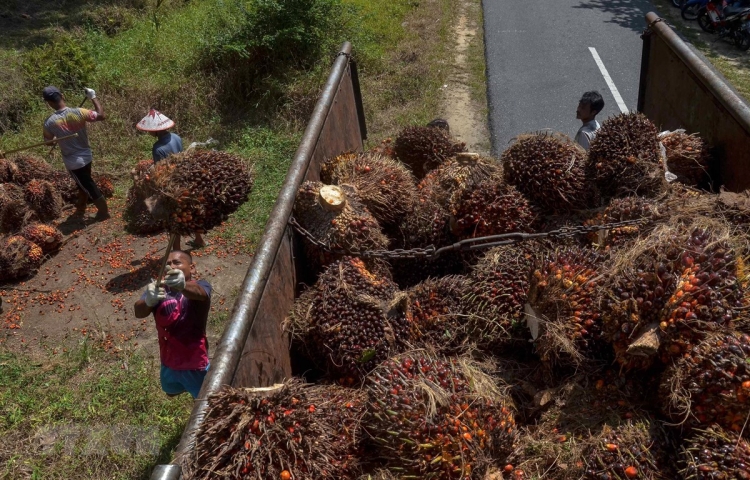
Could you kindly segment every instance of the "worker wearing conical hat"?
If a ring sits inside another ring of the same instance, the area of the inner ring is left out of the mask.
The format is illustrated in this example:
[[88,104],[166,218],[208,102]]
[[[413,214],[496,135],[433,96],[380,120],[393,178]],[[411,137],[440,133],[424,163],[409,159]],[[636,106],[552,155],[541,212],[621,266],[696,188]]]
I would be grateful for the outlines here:
[[[176,124],[165,115],[155,109],[151,109],[148,115],[141,119],[136,126],[137,129],[148,133],[158,138],[152,148],[152,156],[154,163],[164,159],[171,155],[180,153],[183,149],[181,138],[177,134],[167,131]],[[194,248],[201,248],[207,246],[200,233],[196,233],[194,240],[187,242]],[[181,237],[177,236],[173,245],[174,250],[181,250]]]
[[139,121],[136,128],[158,138],[152,148],[152,156],[155,163],[171,155],[182,152],[182,139],[176,134],[168,130],[176,125],[172,120],[155,109],[151,109],[148,115]]

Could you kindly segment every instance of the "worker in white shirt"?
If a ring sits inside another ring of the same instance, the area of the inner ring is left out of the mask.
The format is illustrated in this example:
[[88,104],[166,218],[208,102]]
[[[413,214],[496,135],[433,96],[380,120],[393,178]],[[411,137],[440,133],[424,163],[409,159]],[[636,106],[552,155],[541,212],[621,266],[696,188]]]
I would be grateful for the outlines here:
[[598,113],[604,108],[604,101],[601,95],[596,91],[590,91],[583,94],[577,107],[576,118],[582,121],[582,125],[575,136],[575,141],[588,151],[591,143],[596,135],[596,131],[600,128],[600,123],[595,118]]

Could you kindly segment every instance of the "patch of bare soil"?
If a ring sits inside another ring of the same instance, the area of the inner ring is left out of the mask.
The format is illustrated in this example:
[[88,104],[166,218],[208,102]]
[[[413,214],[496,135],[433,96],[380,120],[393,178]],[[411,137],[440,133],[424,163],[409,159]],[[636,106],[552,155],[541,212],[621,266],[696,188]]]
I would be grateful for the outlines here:
[[453,35],[455,42],[454,55],[451,74],[443,90],[443,115],[450,125],[452,135],[466,143],[468,150],[488,154],[490,147],[489,132],[486,118],[487,106],[473,98],[470,84],[471,80],[471,70],[469,62],[469,48],[476,36],[481,34],[479,22],[481,17],[477,9],[482,7],[476,2],[471,0],[460,0],[458,18],[454,26]]
[[[35,354],[44,351],[58,353],[86,338],[96,346],[115,354],[123,350],[142,348],[153,354],[159,351],[153,318],[135,319],[132,306],[139,298],[144,288],[156,275],[168,241],[167,233],[150,236],[138,236],[125,233],[119,205],[111,206],[113,217],[105,222],[89,224],[64,219],[58,222],[62,231],[67,234],[63,248],[43,265],[37,273],[24,281],[0,286],[3,310],[0,314],[0,344],[12,351],[25,350]],[[200,278],[206,279],[213,287],[211,316],[217,317],[228,314],[232,302],[249,266],[251,256],[241,253],[244,246],[240,241],[228,242],[214,232],[206,235],[209,247],[191,252]],[[212,345],[216,339],[209,338]]]

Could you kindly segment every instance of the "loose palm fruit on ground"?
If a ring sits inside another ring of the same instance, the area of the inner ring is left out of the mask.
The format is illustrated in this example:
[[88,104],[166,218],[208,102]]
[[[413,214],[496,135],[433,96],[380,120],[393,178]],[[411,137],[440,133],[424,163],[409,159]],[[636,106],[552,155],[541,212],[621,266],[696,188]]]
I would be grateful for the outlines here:
[[533,272],[528,300],[528,304],[539,325],[539,336],[535,340],[536,349],[543,361],[554,363],[560,362],[578,364],[587,359],[595,358],[604,346],[601,315],[597,301],[600,277],[606,269],[604,256],[588,248],[569,247],[547,252],[538,268]]
[[41,180],[51,180],[54,172],[54,170],[50,164],[41,158],[29,155],[22,154],[14,156],[11,160],[17,165],[17,170],[13,176],[13,182],[19,185],[24,185],[34,179]]
[[24,196],[27,203],[31,209],[35,212],[37,217],[43,222],[48,222],[59,218],[62,212],[63,202],[62,198],[54,185],[49,181],[33,179],[24,186]]
[[411,173],[401,162],[383,155],[371,154],[350,154],[336,157],[325,164],[321,174],[322,181],[328,184],[341,185],[346,184],[355,187],[359,198],[381,225],[391,225],[399,223],[405,215],[410,215],[417,201],[416,181]]
[[503,153],[502,160],[506,181],[517,188],[546,213],[568,213],[574,210],[589,207],[592,199],[592,189],[587,183],[585,168],[586,151],[561,134],[539,133],[522,135],[516,138],[514,144]]
[[59,250],[63,237],[62,232],[54,226],[40,223],[33,223],[26,226],[21,230],[20,235],[40,247],[45,254],[53,253]]
[[308,258],[314,266],[324,266],[342,255],[327,251],[332,248],[352,252],[388,249],[388,238],[383,234],[379,223],[362,203],[355,190],[348,186],[336,186],[308,181],[303,184],[298,192],[294,207],[294,216],[301,226],[317,240],[325,244],[327,248],[322,248],[303,237]]
[[517,432],[511,402],[479,366],[467,358],[447,357],[435,357],[423,351],[416,351],[394,357],[377,367],[366,379],[364,388],[368,395],[368,410],[363,420],[365,429],[379,448],[388,469],[399,475],[411,475],[425,479],[452,479],[481,478],[489,465],[489,458],[502,459],[511,449]]
[[417,179],[421,179],[431,170],[457,154],[466,150],[465,144],[454,142],[448,133],[438,128],[413,126],[404,129],[399,133],[394,143],[394,152],[397,158],[411,169]]
[[659,392],[664,411],[673,421],[683,423],[689,427],[700,426],[704,427],[716,423],[725,428],[740,433],[750,412],[750,364],[746,363],[750,355],[750,336],[740,332],[714,333],[688,351],[663,373],[661,386]]
[[587,175],[597,186],[604,196],[624,196],[636,194],[650,197],[662,193],[666,188],[665,172],[660,157],[660,148],[656,128],[652,122],[641,113],[625,113],[609,118],[603,122],[589,149],[587,168]]
[[627,251],[621,251],[613,258],[615,266],[602,304],[606,333],[615,350],[619,362],[629,367],[648,367],[659,357],[662,362],[668,362],[669,358],[679,356],[704,338],[707,332],[731,326],[741,304],[741,286],[736,276],[736,255],[732,238],[726,229],[707,220],[698,220],[697,226],[687,227],[661,226],[650,236]]
[[360,259],[345,257],[328,266],[316,283],[302,294],[295,303],[288,327],[296,342],[301,342],[314,361],[334,378],[347,385],[351,385],[374,367],[404,347],[412,332],[411,318],[409,314],[407,296],[399,292],[395,284],[380,272],[370,271]]
[[680,455],[682,468],[679,475],[686,480],[743,480],[750,479],[750,444],[737,433],[726,430],[717,425],[701,430],[696,430],[683,444],[683,448]]
[[366,401],[364,393],[357,390],[329,385],[307,385],[293,378],[282,385],[255,389],[239,389],[226,387],[209,397],[206,416],[198,433],[195,450],[184,461],[184,475],[191,480],[220,478],[265,480],[269,479],[332,480],[358,478],[361,432],[360,421]]
[[40,247],[21,236],[16,235],[7,237],[0,237],[0,281],[6,281],[20,279],[34,274],[44,261],[44,253]]
[[708,146],[702,138],[696,134],[688,134],[684,132],[674,131],[661,137],[660,140],[666,151],[667,165],[669,171],[677,176],[677,180],[687,185],[696,187],[704,185],[709,181],[708,169],[711,159]]

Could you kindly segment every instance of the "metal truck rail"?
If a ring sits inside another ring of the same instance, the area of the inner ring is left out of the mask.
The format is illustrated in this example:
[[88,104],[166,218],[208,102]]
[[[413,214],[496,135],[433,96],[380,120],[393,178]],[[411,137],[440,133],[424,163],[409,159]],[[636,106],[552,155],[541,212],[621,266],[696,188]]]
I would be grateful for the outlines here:
[[[156,466],[151,480],[177,480],[181,478],[180,458],[190,454],[207,408],[206,397],[226,385],[241,387],[266,387],[292,376],[288,337],[282,332],[281,325],[296,296],[299,281],[308,277],[299,241],[289,224],[296,193],[304,180],[318,180],[321,161],[344,152],[362,150],[366,129],[356,66],[350,59],[351,45],[347,42],[342,46],[289,170],[235,304],[230,318],[212,360],[212,365],[182,436],[171,464]],[[697,131],[724,155],[719,158],[717,169],[731,189],[740,190],[750,186],[750,168],[745,167],[750,160],[744,152],[750,152],[750,111],[744,101],[663,22],[652,12],[645,17],[649,27],[644,37],[638,108],[663,129],[685,128],[691,132]]]

